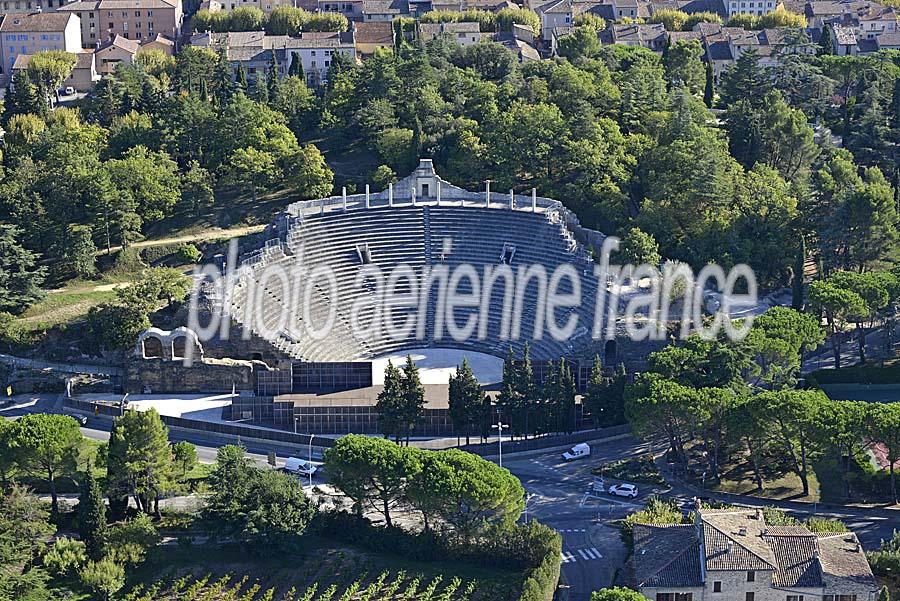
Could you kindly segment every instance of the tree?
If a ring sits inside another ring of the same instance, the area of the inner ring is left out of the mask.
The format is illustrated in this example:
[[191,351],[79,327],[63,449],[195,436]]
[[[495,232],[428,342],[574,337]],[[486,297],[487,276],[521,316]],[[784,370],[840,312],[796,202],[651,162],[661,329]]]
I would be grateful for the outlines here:
[[708,108],[712,108],[715,96],[715,83],[714,74],[711,61],[705,61],[705,80],[703,96],[703,102]]
[[404,393],[401,373],[389,360],[385,369],[383,389],[378,395],[375,406],[375,410],[378,415],[378,422],[380,431],[386,437],[393,436],[399,445],[404,426],[404,414],[403,413]]
[[333,188],[333,172],[328,166],[324,157],[317,147],[311,144],[303,146],[284,160],[284,170],[287,175],[287,183],[293,187],[296,194],[302,199],[321,198],[330,195]]
[[891,492],[894,504],[898,504],[898,497],[896,481],[895,467],[900,461],[900,404],[894,403],[874,403],[870,410],[870,426],[873,439],[883,445],[887,452],[886,456],[890,476]]
[[62,50],[49,50],[35,53],[29,61],[27,71],[31,80],[42,82],[47,90],[52,90],[58,102],[58,91],[64,81],[71,76],[72,72],[76,65],[77,61],[76,55]]
[[38,498],[22,486],[14,484],[0,495],[0,569],[0,596],[6,601],[49,601],[52,597],[46,586],[48,577],[45,571],[35,560],[44,550],[48,541],[55,531],[55,527],[49,523],[49,516],[45,508]]
[[841,368],[842,333],[848,321],[853,320],[866,313],[866,307],[864,299],[852,291],[839,288],[830,282],[820,280],[811,283],[809,287],[809,300],[811,305],[824,313],[830,333],[830,339],[834,355],[835,369]]
[[116,524],[110,528],[107,543],[107,558],[122,564],[138,565],[143,562],[148,551],[158,545],[161,539],[149,516],[143,512],[133,518]]
[[119,191],[133,203],[140,218],[145,221],[158,221],[169,214],[180,198],[180,185],[176,163],[163,151],[152,151],[143,146],[137,146],[126,151],[122,159],[107,161],[106,166]]
[[263,24],[265,21],[265,14],[260,8],[249,6],[242,6],[231,11],[230,16],[230,31],[238,32],[245,31],[259,31],[263,29]]
[[834,54],[833,37],[833,30],[831,24],[824,23],[821,30],[819,44],[816,52],[818,56],[826,56]]
[[482,419],[487,398],[465,357],[462,363],[458,368],[456,374],[451,374],[449,382],[449,412],[456,432],[465,431],[466,444],[469,444],[473,429]]
[[649,20],[650,23],[661,23],[667,32],[679,31],[683,31],[689,17],[689,15],[683,11],[672,9],[660,9],[653,12]]
[[766,95],[772,87],[771,79],[759,64],[759,56],[755,49],[751,48],[742,53],[733,66],[722,74],[719,88],[720,104],[725,107],[730,107],[735,103],[742,100],[752,100],[754,108],[763,102]]
[[130,285],[117,289],[117,296],[121,303],[127,306],[141,309],[147,313],[154,311],[159,307],[161,302],[165,301],[167,306],[184,301],[190,289],[191,283],[190,279],[177,269],[164,267],[144,269],[138,278]]
[[809,466],[815,432],[815,426],[820,408],[830,401],[823,392],[811,390],[787,390],[764,392],[755,397],[758,402],[765,405],[765,409],[776,443],[788,461],[791,470],[800,478],[804,496],[809,496]]
[[564,36],[558,41],[558,54],[567,58],[571,61],[575,61],[581,58],[589,58],[594,56],[599,52],[601,45],[598,36],[598,30],[589,25],[581,25],[576,27],[572,33]]
[[20,229],[14,226],[0,224],[0,311],[18,314],[22,312],[31,305],[43,298],[44,294],[40,287],[43,282],[46,272],[45,268],[36,266],[38,255],[22,247],[17,240],[20,235]]
[[271,11],[265,25],[267,35],[294,35],[302,29],[305,20],[308,18],[308,13],[302,9],[290,6],[276,6]]
[[192,444],[186,441],[181,441],[172,445],[173,462],[177,465],[181,472],[181,478],[184,479],[190,471],[194,468],[197,463],[197,456],[196,447]]
[[425,403],[424,394],[424,388],[421,382],[418,369],[412,359],[411,355],[407,355],[406,363],[402,369],[403,375],[400,388],[402,397],[401,406],[401,416],[402,426],[405,433],[407,446],[408,446],[410,434],[423,412]]
[[90,278],[95,276],[97,272],[96,263],[96,246],[94,245],[90,229],[83,226],[70,226],[66,242],[67,252],[59,254],[68,258],[66,265],[70,274],[80,278]]
[[590,601],[644,601],[645,597],[640,593],[631,589],[620,587],[615,587],[611,588],[606,588],[599,591],[593,592]]
[[396,174],[393,169],[387,165],[380,165],[375,170],[371,177],[371,178],[376,189],[387,189],[388,185],[397,181]]
[[243,447],[232,445],[226,445],[218,448],[215,467],[209,477],[210,486],[212,493],[209,498],[205,510],[206,514],[216,519],[222,519],[232,522],[238,519],[242,511],[241,500],[248,496],[252,477],[252,467]]
[[222,182],[230,185],[246,189],[251,192],[253,201],[257,203],[257,194],[272,184],[277,178],[275,157],[270,153],[250,147],[237,149],[223,167]]
[[152,326],[144,308],[104,303],[90,308],[86,318],[90,339],[97,349],[114,351],[126,348],[134,344],[140,332]]
[[13,74],[4,99],[3,114],[2,122],[5,127],[13,116],[18,115],[31,114],[44,118],[48,113],[48,107],[44,91],[32,82],[26,71],[19,71]]
[[77,453],[82,441],[82,437],[78,423],[72,417],[55,414],[28,414],[16,421],[14,432],[10,439],[10,444],[15,450],[16,463],[22,470],[46,479],[49,485],[51,497],[51,510],[54,515],[58,512],[56,481],[60,476],[75,473]]
[[104,601],[109,601],[114,593],[120,590],[125,585],[125,572],[122,566],[108,559],[88,562],[80,572],[79,576],[82,584],[92,590]]
[[169,485],[172,468],[172,452],[168,442],[168,430],[156,410],[151,408],[147,411],[130,411],[115,420],[109,441],[108,464],[108,493],[111,500],[132,496],[138,509],[147,514],[159,514],[159,498]]
[[194,159],[188,163],[187,168],[181,178],[181,206],[191,214],[195,216],[199,215],[200,211],[213,205],[215,200],[213,189],[213,176]]
[[704,69],[701,59],[704,50],[698,40],[680,40],[668,48],[667,52],[663,59],[663,65],[665,69],[667,80],[670,86],[683,86],[693,94],[700,94],[704,92],[705,78]]
[[258,552],[268,553],[272,550],[287,550],[296,548],[298,540],[312,520],[315,514],[315,507],[305,493],[299,481],[290,475],[275,471],[252,468],[251,484],[247,496],[239,500],[242,509],[239,521],[233,525],[238,531],[242,542]]
[[644,232],[638,228],[631,228],[626,234],[622,242],[622,260],[624,264],[631,264],[636,266],[644,264],[650,265],[655,267],[660,265],[661,259],[658,244],[652,235]]
[[84,542],[88,556],[96,561],[103,557],[108,533],[106,517],[106,507],[99,484],[93,475],[93,471],[88,468],[76,508],[76,525],[80,540]]

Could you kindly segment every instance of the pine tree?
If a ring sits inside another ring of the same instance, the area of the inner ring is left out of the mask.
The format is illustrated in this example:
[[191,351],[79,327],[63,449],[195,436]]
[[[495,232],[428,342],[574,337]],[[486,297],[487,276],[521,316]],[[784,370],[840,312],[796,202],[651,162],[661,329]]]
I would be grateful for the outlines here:
[[381,433],[387,438],[393,436],[398,445],[400,441],[402,420],[402,406],[403,398],[402,377],[400,371],[389,360],[385,369],[383,389],[378,395],[375,410],[378,415],[378,423]]
[[715,90],[714,72],[711,61],[707,61],[705,68],[705,78],[706,76],[703,98],[704,104],[710,109],[713,105]]
[[48,106],[45,100],[46,96],[42,94],[40,88],[32,82],[25,71],[17,71],[13,76],[8,86],[4,100],[3,125],[7,124],[10,118],[17,114],[34,114],[43,118],[47,116]]
[[890,601],[890,594],[888,588],[884,585],[879,593],[877,601]]
[[560,416],[562,420],[562,430],[568,433],[573,432],[576,428],[577,414],[576,398],[576,385],[574,376],[570,367],[563,357],[559,363],[559,375],[558,379]]
[[422,413],[425,405],[424,390],[417,367],[412,359],[411,355],[407,355],[406,363],[403,369],[402,390],[402,414],[407,446],[409,442],[410,435]]
[[599,354],[595,356],[586,390],[582,402],[584,407],[590,412],[596,427],[601,427],[604,423],[603,411],[605,410],[603,403],[608,386],[607,380],[603,373],[602,363]]
[[86,549],[89,557],[95,560],[100,560],[103,556],[108,533],[106,515],[106,508],[100,486],[89,468],[83,485],[76,510],[76,525],[81,541],[85,543]]

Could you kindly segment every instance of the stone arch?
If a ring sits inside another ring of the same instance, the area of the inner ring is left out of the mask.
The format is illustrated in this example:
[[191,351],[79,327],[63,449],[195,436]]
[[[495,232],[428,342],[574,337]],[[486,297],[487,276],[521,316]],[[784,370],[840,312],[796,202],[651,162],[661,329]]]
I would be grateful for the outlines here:
[[164,358],[164,348],[162,340],[159,337],[150,335],[144,338],[141,342],[141,350],[143,358],[147,359],[158,358]]
[[186,357],[187,347],[187,336],[183,335],[177,335],[172,338],[172,343],[171,352],[172,360],[184,359]]
[[607,340],[604,346],[604,355],[603,364],[606,366],[611,366],[615,365],[617,357],[617,343],[615,339]]

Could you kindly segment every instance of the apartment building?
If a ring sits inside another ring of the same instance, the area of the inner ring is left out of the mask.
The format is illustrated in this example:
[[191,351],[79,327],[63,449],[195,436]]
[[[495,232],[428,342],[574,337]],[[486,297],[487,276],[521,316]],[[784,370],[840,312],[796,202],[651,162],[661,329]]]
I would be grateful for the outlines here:
[[184,17],[182,0],[81,0],[64,6],[56,10],[77,15],[81,18],[81,44],[86,48],[95,48],[102,44],[110,41],[117,35],[140,42],[151,41],[161,34],[174,40],[179,38]]
[[0,64],[2,68],[3,83],[5,84],[19,55],[33,55],[39,52],[53,50],[60,50],[77,53],[81,50],[80,35],[80,21],[77,15],[67,13],[55,12],[54,13],[16,14],[3,15],[0,25]]

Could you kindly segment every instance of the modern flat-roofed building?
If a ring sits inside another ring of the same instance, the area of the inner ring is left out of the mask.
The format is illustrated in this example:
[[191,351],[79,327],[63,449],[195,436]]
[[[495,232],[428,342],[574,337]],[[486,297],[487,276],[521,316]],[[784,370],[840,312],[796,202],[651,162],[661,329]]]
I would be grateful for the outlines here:
[[176,41],[180,35],[184,16],[182,0],[81,0],[61,7],[57,11],[77,14],[81,19],[81,44],[86,48],[94,47],[110,41],[117,35],[139,42],[155,40],[159,33]]

